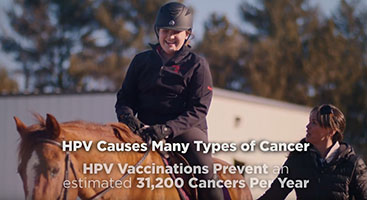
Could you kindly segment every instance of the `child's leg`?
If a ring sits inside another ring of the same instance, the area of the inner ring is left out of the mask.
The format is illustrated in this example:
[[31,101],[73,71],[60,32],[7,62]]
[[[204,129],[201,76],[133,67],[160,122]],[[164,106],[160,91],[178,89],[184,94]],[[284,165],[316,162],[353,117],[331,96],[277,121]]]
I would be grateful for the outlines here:
[[[204,143],[208,143],[208,139],[206,133],[197,128],[191,128],[184,133],[173,139],[168,142],[185,143],[190,143],[189,149],[187,153],[182,155],[189,161],[190,165],[204,166],[208,166],[209,172],[208,174],[197,174],[195,175],[198,179],[207,180],[217,179],[213,172],[213,161],[211,153],[204,154],[202,151],[197,151],[196,146],[192,141],[203,141]],[[223,198],[223,193],[221,188],[198,188],[199,195],[199,199],[222,200]]]

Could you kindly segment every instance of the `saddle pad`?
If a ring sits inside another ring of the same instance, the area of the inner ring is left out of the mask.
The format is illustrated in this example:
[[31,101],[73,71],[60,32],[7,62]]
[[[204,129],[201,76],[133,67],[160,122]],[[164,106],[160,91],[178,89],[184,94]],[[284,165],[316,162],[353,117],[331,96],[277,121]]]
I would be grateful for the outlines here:
[[[187,184],[189,179],[195,176],[192,174],[171,174],[171,178],[175,179],[179,177],[183,179],[185,183],[183,188],[177,188],[178,191],[182,200],[197,200],[198,198],[198,193],[197,188],[192,188]],[[166,152],[162,153],[161,151],[160,155],[161,155],[162,159],[166,166],[168,165],[173,166],[174,164],[178,164],[182,163],[184,166],[188,166],[189,164],[188,162],[181,154],[173,152]],[[231,198],[228,189],[224,186],[222,189],[224,197],[224,200],[231,200]]]

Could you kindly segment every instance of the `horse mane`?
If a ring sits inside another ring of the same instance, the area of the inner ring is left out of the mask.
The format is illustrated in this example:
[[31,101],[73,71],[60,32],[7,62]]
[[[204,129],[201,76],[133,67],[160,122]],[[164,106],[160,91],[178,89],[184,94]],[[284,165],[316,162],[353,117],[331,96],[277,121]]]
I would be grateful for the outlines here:
[[[125,124],[117,122],[105,124],[101,124],[79,120],[80,121],[71,121],[67,122],[59,123],[61,132],[59,138],[55,138],[55,140],[82,140],[85,135],[85,140],[92,138],[96,141],[104,139],[112,142],[137,143],[142,143],[143,141],[140,136],[133,133]],[[46,121],[41,115],[37,113],[33,113],[34,118],[39,122],[27,127],[25,131],[27,133],[21,139],[18,149],[18,157],[20,163],[22,158],[30,157],[31,150],[34,148],[34,144],[41,138],[45,138],[52,139],[50,135],[47,132],[46,125]],[[70,138],[64,136],[69,135]]]
[[78,134],[89,135],[93,134],[101,139],[110,138],[118,139],[120,142],[131,143],[142,143],[143,141],[140,136],[137,135],[132,132],[126,125],[122,123],[116,122],[105,124],[101,124],[79,120],[80,121],[73,121],[65,122],[60,124],[62,130],[66,131],[67,132],[69,131],[74,132],[79,131]]

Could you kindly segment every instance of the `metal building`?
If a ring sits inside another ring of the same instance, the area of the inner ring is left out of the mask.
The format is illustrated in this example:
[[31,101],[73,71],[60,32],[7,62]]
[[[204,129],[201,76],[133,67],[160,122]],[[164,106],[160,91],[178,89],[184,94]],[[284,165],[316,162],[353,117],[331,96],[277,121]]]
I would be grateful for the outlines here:
[[[0,143],[1,153],[0,178],[1,182],[0,193],[0,199],[25,199],[21,180],[17,172],[17,149],[19,137],[12,116],[16,116],[28,125],[35,123],[31,112],[36,112],[44,116],[48,113],[54,115],[59,122],[78,120],[83,120],[104,123],[116,121],[114,110],[115,98],[115,93],[81,93],[79,94],[59,94],[37,95],[18,95],[0,96],[0,127],[2,132]],[[230,91],[215,88],[213,100],[208,116],[209,134],[210,142],[229,143],[236,143],[238,147],[242,144],[255,140],[258,146],[261,141],[278,142],[297,142],[304,136],[310,108]],[[269,166],[281,166],[286,158],[287,152],[264,152],[257,149],[253,152],[238,150],[234,152],[224,152],[213,155],[233,164],[234,160],[240,161],[246,165],[256,165],[265,164]],[[253,177],[265,180],[271,180],[277,175],[270,172],[266,174],[245,174],[246,181],[250,182]],[[255,199],[267,189],[255,185],[251,190]]]

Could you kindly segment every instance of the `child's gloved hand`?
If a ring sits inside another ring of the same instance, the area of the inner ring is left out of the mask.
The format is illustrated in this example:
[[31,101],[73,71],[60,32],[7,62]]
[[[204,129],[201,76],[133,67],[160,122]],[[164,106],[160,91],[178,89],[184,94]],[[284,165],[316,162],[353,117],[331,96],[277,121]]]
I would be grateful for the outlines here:
[[121,122],[125,124],[129,127],[131,131],[137,134],[139,134],[139,130],[144,127],[144,124],[137,118],[131,114],[124,114],[119,117],[119,122]]
[[147,141],[148,137],[150,137],[153,139],[151,140],[159,141],[163,139],[165,139],[171,136],[172,132],[172,129],[165,125],[159,124],[157,125],[155,125],[142,129],[142,131],[141,135],[144,140]]

